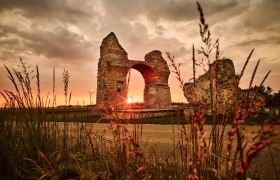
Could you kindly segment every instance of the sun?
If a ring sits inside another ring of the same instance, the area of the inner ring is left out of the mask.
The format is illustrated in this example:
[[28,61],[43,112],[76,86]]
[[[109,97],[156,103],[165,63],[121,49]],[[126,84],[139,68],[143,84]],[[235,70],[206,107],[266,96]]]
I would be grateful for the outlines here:
[[129,104],[133,103],[133,96],[129,96],[127,99],[127,103]]

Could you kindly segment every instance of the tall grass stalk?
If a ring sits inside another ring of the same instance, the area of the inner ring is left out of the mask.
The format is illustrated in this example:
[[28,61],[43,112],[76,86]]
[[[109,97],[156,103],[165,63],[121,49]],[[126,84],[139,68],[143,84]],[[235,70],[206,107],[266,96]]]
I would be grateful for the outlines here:
[[[254,69],[248,90],[241,104],[237,101],[233,118],[224,111],[222,122],[218,122],[217,119],[220,112],[218,112],[218,107],[222,105],[218,103],[219,92],[218,89],[218,75],[219,49],[219,39],[217,39],[213,45],[208,23],[207,25],[202,8],[198,2],[197,5],[200,16],[200,23],[199,25],[201,38],[204,45],[198,50],[198,54],[202,54],[206,58],[209,75],[208,79],[209,83],[210,103],[210,107],[212,119],[212,126],[208,144],[206,141],[205,136],[204,123],[206,115],[207,104],[204,105],[197,102],[195,93],[196,65],[202,66],[203,69],[205,69],[204,61],[196,64],[194,45],[193,48],[193,55],[192,59],[193,63],[193,86],[191,93],[193,98],[194,106],[193,114],[191,114],[189,118],[190,120],[189,129],[182,125],[183,136],[181,136],[181,151],[186,151],[186,163],[181,161],[181,164],[186,164],[181,168],[185,168],[188,173],[188,178],[193,179],[214,179],[224,178],[227,173],[230,179],[236,178],[241,179],[246,179],[248,176],[247,172],[252,162],[252,159],[265,147],[270,143],[269,138],[273,135],[272,130],[272,126],[265,131],[263,127],[260,131],[261,133],[268,132],[264,138],[261,134],[252,140],[253,145],[247,148],[249,140],[245,137],[245,127],[244,123],[249,116],[249,111],[259,109],[263,101],[256,101],[256,93],[251,100],[250,90],[252,89],[252,85],[259,63],[259,61]],[[180,64],[177,66],[175,62],[174,57],[167,53],[167,56],[170,61],[177,79],[179,80],[180,86],[184,91],[183,81],[180,72]],[[228,135],[227,155],[224,154],[224,147],[226,124],[230,121],[233,123]],[[247,59],[240,74],[237,79],[237,84],[239,84],[240,80],[244,73],[245,69],[254,50],[252,50]],[[214,61],[211,60],[213,50],[215,50]],[[262,86],[270,71],[266,75],[261,84]],[[252,147],[256,150],[250,155]],[[237,100],[241,97],[238,93],[237,95]],[[258,138],[267,140],[257,141]],[[233,144],[235,144],[235,150],[232,149]],[[256,148],[256,144],[260,145],[260,148]],[[226,165],[226,168],[223,168],[222,164]]]
[[69,72],[68,71],[64,69],[63,74],[62,72],[62,77],[64,86],[64,90],[65,102],[65,106],[69,105],[68,104],[67,102],[68,102],[67,96],[68,98],[68,91],[69,79],[70,75],[69,77]]
[[[83,131],[79,131],[74,135],[80,138],[72,142],[71,138],[74,134],[66,134],[62,132],[61,126],[56,123],[48,122],[44,110],[46,107],[48,100],[48,96],[44,99],[41,94],[40,85],[40,77],[38,65],[35,67],[36,71],[31,70],[31,66],[30,66],[20,58],[19,69],[10,69],[6,66],[4,66],[7,72],[8,77],[14,86],[14,91],[6,90],[0,94],[6,99],[4,110],[1,109],[1,119],[0,128],[4,130],[0,132],[0,143],[2,144],[0,156],[2,162],[0,168],[1,175],[5,179],[23,179],[44,176],[54,177],[54,173],[61,164],[60,160],[65,149],[65,147],[70,150],[66,152],[78,153],[86,151],[84,147],[77,151],[73,151],[73,147],[81,147],[87,143],[85,138],[81,138]],[[50,171],[48,163],[51,162],[55,164],[52,171]],[[62,144],[62,139],[64,139],[67,146],[63,147]],[[55,153],[56,158],[52,159]],[[35,84],[37,88],[32,88]],[[41,170],[46,168],[46,172]],[[34,77],[36,82],[33,84]],[[36,89],[35,93],[31,90]],[[45,161],[49,158],[49,162]],[[32,158],[32,161],[27,160]],[[80,124],[76,127],[79,128]]]

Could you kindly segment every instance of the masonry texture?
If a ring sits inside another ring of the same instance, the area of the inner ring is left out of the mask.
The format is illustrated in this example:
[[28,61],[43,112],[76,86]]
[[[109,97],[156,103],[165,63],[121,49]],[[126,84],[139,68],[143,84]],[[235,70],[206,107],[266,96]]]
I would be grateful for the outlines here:
[[142,74],[145,84],[143,95],[144,93],[144,107],[154,109],[166,109],[171,108],[171,99],[170,88],[168,84],[168,80],[170,73],[166,60],[162,56],[162,52],[155,50],[145,55],[145,61],[129,60],[127,52],[123,49],[114,33],[111,33],[103,39],[100,49],[100,56],[98,65],[97,88],[97,105],[102,108],[119,109],[125,108],[127,100],[128,88],[128,73],[130,69],[138,70]]
[[[217,90],[218,96],[217,100],[218,104],[218,112],[222,114],[224,110],[231,110],[235,102],[236,102],[237,94],[239,90],[237,82],[237,78],[232,60],[228,59],[223,59],[218,61],[216,68],[217,76]],[[212,81],[213,87],[213,99],[215,102],[215,92],[214,94],[215,86],[214,78],[215,74],[215,63],[210,66],[210,70],[209,70],[204,74],[197,79],[196,78],[195,88],[193,83],[186,83],[184,86],[184,92],[186,97],[189,102],[194,103],[194,97],[192,92],[195,92],[197,102],[201,103],[207,106],[209,111],[211,100],[211,96],[209,76]],[[209,75],[210,72],[210,77]]]

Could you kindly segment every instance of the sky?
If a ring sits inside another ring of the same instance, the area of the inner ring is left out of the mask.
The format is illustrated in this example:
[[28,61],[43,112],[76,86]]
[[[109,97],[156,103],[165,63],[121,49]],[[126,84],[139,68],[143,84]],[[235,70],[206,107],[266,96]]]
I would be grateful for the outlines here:
[[[186,83],[192,76],[192,44],[197,50],[202,45],[199,33],[199,16],[196,6],[196,1],[190,0],[121,0],[115,1],[109,0],[0,0],[0,91],[7,90],[15,91],[9,80],[4,65],[10,68],[18,69],[19,56],[34,69],[37,64],[39,68],[41,88],[44,99],[52,99],[52,90],[53,68],[55,68],[57,104],[63,104],[63,90],[62,73],[64,69],[68,70],[70,75],[69,84],[69,90],[72,94],[71,104],[75,105],[90,104],[90,92],[96,92],[97,74],[97,67],[101,42],[110,32],[114,32],[123,48],[127,51],[129,60],[144,60],[144,55],[153,50],[159,50],[163,53],[163,57],[167,59],[165,52],[169,52],[175,56],[176,63],[182,63],[181,68],[182,77]],[[241,83],[240,88],[247,88],[255,65],[259,58],[261,61],[254,84],[258,85],[268,71],[272,69],[272,72],[264,85],[272,87],[274,93],[280,91],[280,20],[280,5],[279,0],[200,0],[213,39],[220,39],[220,56],[232,59],[235,66],[236,73],[240,73],[243,65],[251,50],[255,50]],[[135,101],[141,101],[143,97],[144,81],[140,73],[133,69],[129,87],[129,96]],[[186,102],[175,76],[171,73],[169,79],[172,101],[177,102]],[[95,94],[92,94],[92,101],[95,102]],[[0,105],[5,101],[0,96]],[[202,74],[202,70],[197,72]]]

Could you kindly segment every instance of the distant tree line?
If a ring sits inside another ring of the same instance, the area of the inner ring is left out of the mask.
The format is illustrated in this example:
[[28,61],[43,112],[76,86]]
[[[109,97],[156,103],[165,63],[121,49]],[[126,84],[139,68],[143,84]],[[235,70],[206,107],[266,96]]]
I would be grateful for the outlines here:
[[268,87],[262,86],[256,86],[252,89],[258,91],[258,93],[264,97],[265,99],[265,105],[263,106],[268,107],[273,107],[280,106],[280,91],[279,91],[276,93],[272,93],[273,91],[271,87],[267,86]]

